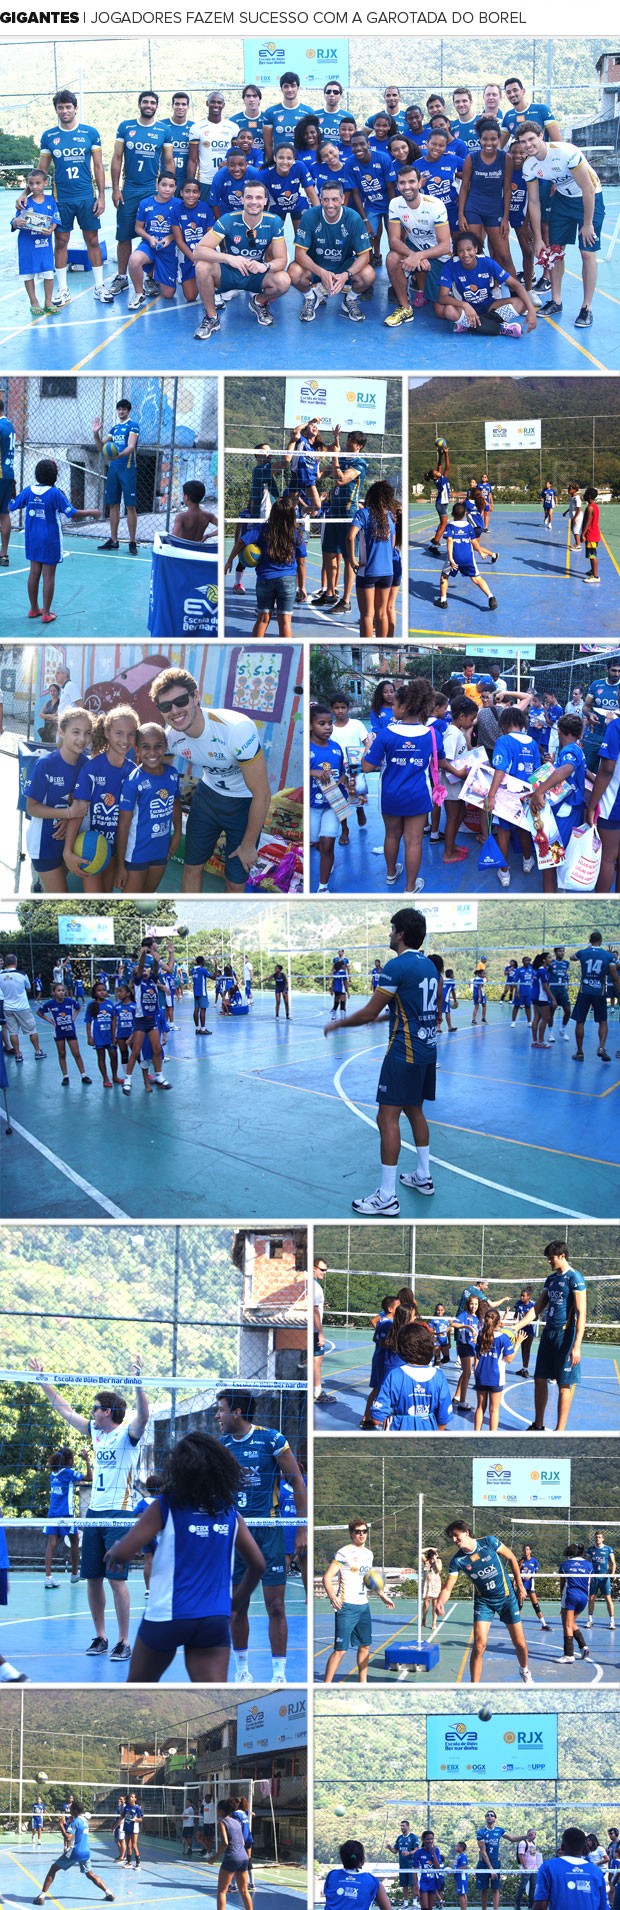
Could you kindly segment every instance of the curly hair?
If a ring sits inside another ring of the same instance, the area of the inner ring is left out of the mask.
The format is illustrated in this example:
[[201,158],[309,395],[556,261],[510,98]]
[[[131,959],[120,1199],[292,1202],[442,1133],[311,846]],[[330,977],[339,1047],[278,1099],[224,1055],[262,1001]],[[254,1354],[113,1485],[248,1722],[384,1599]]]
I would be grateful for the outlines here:
[[162,1470],[162,1491],[173,1505],[198,1509],[212,1516],[223,1509],[232,1507],[242,1484],[242,1470],[232,1453],[215,1437],[197,1430],[185,1436],[174,1446],[164,1462]]

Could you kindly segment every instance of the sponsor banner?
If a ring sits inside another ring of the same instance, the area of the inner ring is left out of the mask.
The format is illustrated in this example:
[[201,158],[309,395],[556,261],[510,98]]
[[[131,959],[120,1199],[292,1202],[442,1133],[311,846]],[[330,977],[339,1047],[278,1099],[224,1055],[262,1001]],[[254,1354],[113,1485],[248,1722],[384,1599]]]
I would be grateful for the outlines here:
[[491,1781],[555,1779],[558,1775],[557,1714],[537,1715],[499,1713],[486,1722],[469,1713],[465,1715],[455,1713],[427,1716],[426,1754],[427,1758],[426,1780],[443,1781]]
[[258,1750],[273,1750],[279,1747],[307,1745],[307,1694],[297,1689],[288,1695],[280,1689],[265,1696],[240,1705],[237,1710],[237,1756],[247,1756]]
[[114,918],[89,916],[84,917],[60,915],[58,919],[58,937],[60,945],[73,946],[104,945],[114,946]]
[[492,1461],[474,1458],[472,1462],[472,1502],[474,1506],[555,1506],[571,1508],[571,1460],[542,1459],[537,1456],[535,1463],[528,1459],[498,1458]]
[[537,419],[522,420],[485,421],[485,446],[487,451],[529,451],[541,449],[541,421]]
[[379,435],[384,432],[387,390],[387,379],[381,380],[307,376],[287,376],[285,394],[285,426],[290,427],[306,424],[312,418],[318,418],[322,430],[332,430],[338,424],[344,439],[345,432],[355,428]]
[[322,89],[328,79],[338,79],[344,88],[349,84],[349,48],[347,39],[333,38],[322,40],[314,39],[306,43],[302,36],[291,38],[281,37],[269,40],[248,38],[243,40],[244,66],[244,83],[278,86],[282,74],[289,69],[300,74],[300,98],[304,100],[304,88],[312,87]]

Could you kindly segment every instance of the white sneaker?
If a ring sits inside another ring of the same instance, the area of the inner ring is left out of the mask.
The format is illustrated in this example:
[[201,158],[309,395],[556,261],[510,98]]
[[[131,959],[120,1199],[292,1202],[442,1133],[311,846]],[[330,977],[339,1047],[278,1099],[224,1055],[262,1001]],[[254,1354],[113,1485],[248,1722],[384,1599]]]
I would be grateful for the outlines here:
[[609,1622],[609,1630],[615,1630],[615,1619],[612,1617]]
[[507,888],[510,884],[510,871],[507,869],[498,868],[497,873],[499,883],[503,888]]
[[270,1682],[275,1687],[281,1687],[286,1686],[287,1682],[286,1678],[282,1675],[277,1677],[272,1675]]
[[545,1044],[545,1045],[549,1046],[555,1044],[555,1036],[552,1034],[550,1034]]
[[523,873],[531,873],[535,866],[535,857],[533,855],[527,858],[523,857]]
[[584,1628],[589,1629],[593,1628],[593,1619],[590,1615],[588,1619],[585,1623]]
[[371,1217],[398,1217],[400,1213],[399,1201],[396,1195],[386,1198],[382,1196],[380,1188],[377,1188],[374,1193],[366,1197],[362,1197],[352,1202],[353,1209],[358,1213]]
[[562,1030],[560,1038],[566,1042],[568,1042],[571,1038],[569,1034],[566,1030]]
[[402,1185],[411,1189],[422,1195],[431,1196],[434,1194],[434,1184],[431,1176],[423,1176],[417,1171],[410,1174],[401,1174],[399,1178]]
[[141,310],[147,305],[148,301],[145,292],[141,294],[136,294],[128,300],[128,310],[134,312]]
[[70,1575],[70,1584],[75,1585],[81,1583],[80,1572]]
[[242,1670],[237,1669],[235,1673],[234,1684],[252,1684],[253,1680],[249,1668]]
[[52,1577],[45,1579],[45,1588],[46,1590],[59,1588],[60,1581],[59,1581]]
[[71,302],[71,297],[68,291],[60,292],[58,289],[52,296],[52,304],[55,309],[60,309]]
[[582,1661],[589,1659],[590,1655],[590,1648],[586,1645],[580,1649],[580,1657]]
[[403,868],[404,866],[402,862],[396,862],[395,871],[392,876],[386,874],[386,881],[387,885],[392,886],[396,883],[403,872]]
[[114,293],[104,284],[93,288],[93,295],[96,301],[108,304],[114,303]]
[[533,1680],[531,1672],[528,1667],[520,1667],[520,1680],[527,1686],[532,1686],[534,1681]]

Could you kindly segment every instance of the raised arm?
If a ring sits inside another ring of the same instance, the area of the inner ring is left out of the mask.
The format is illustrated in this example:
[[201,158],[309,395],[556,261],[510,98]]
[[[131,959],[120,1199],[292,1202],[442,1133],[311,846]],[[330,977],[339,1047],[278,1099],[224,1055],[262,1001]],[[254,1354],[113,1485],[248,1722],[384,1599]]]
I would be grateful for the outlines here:
[[28,1362],[29,1367],[53,1409],[70,1425],[83,1434],[87,1433],[89,1428],[89,1422],[84,1416],[76,1412],[54,1385],[39,1378],[44,1369],[41,1361],[35,1357],[31,1357]]

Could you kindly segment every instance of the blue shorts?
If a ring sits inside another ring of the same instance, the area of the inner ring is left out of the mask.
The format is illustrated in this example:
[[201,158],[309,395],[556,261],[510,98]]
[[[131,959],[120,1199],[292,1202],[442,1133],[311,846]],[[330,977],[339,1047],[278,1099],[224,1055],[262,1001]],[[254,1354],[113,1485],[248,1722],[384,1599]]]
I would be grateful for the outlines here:
[[500,1873],[490,1871],[488,1868],[476,1869],[475,1875],[478,1886],[481,1893],[491,1891],[499,1890],[500,1886]]
[[553,181],[539,180],[539,196],[542,222],[546,223],[548,221],[549,211],[553,196]]
[[116,210],[116,239],[121,242],[133,240],[136,236],[135,223],[139,205],[148,193],[148,188],[143,185],[138,189],[125,185],[123,189],[123,200]]
[[[284,1585],[286,1578],[286,1553],[284,1528],[274,1524],[273,1528],[261,1526],[255,1528],[250,1524],[249,1529],[265,1558],[266,1568],[260,1579],[261,1586]],[[233,1584],[237,1585],[243,1577],[246,1567],[241,1557],[235,1550],[233,1570]]]
[[601,234],[605,212],[605,204],[602,192],[596,192],[592,222],[595,230],[595,240],[586,246],[583,242],[580,227],[583,220],[583,202],[568,197],[556,191],[551,202],[549,213],[549,237],[551,245],[571,246],[578,242],[580,252],[598,252],[601,248]]
[[8,1603],[8,1594],[9,1572],[7,1566],[0,1568],[0,1606],[6,1606]]
[[228,881],[247,884],[248,873],[235,851],[244,838],[252,798],[227,798],[201,783],[193,794],[186,830],[184,856],[186,865],[203,865],[209,861],[222,834],[225,840],[225,870]]
[[607,1019],[608,1013],[608,1006],[604,996],[593,996],[580,990],[575,1002],[571,1018],[577,1022],[585,1022],[591,1009],[595,1024],[598,1025]]
[[597,1596],[611,1596],[611,1577],[608,1573],[607,1575],[591,1576],[589,1583],[589,1594]]
[[486,229],[496,229],[501,223],[503,216],[503,196],[493,205],[483,205],[473,192],[469,194],[465,208],[465,213],[468,223],[480,224]]
[[32,867],[41,873],[53,871],[63,866],[62,845],[59,845],[59,852],[54,859],[46,858],[37,858],[31,857],[31,861]]
[[91,1862],[91,1857],[90,1850],[87,1856],[80,1858],[73,1850],[68,1852],[64,1852],[62,1856],[54,1860],[54,1869],[66,1871],[74,1867],[79,1867],[81,1874],[85,1874],[89,1867]]
[[[262,291],[263,274],[252,274],[245,276],[237,268],[222,264],[220,268],[220,279],[218,289],[221,293],[237,290],[250,294]],[[269,261],[264,261],[264,276],[270,268]]]
[[157,1014],[148,1014],[141,1016],[136,1016],[134,1024],[134,1032],[142,1032],[148,1035],[158,1026]]
[[383,1062],[377,1088],[377,1101],[379,1106],[393,1106],[402,1108],[423,1106],[424,1101],[434,1101],[436,1093],[436,1061],[417,1061],[412,1064],[396,1058],[388,1051]]
[[475,557],[472,552],[471,561],[463,561],[453,557],[453,562],[456,563],[459,575],[471,578],[476,577],[479,573]]
[[440,286],[440,275],[446,260],[437,258],[431,262],[428,272],[424,273],[423,282],[424,297],[428,301],[434,303],[438,301]]
[[[51,1524],[45,1526],[44,1530],[45,1536],[55,1536],[61,1538],[65,1536],[73,1536],[78,1532],[78,1527],[74,1524],[70,1526],[66,1525],[62,1527]],[[72,1037],[66,1037],[68,1040]],[[65,1036],[60,1039],[65,1039]]]
[[193,259],[187,259],[183,253],[178,256],[179,274],[180,283],[183,284],[190,280],[195,280],[195,264]]
[[572,1326],[558,1333],[554,1333],[544,1327],[539,1344],[534,1377],[553,1381],[560,1387],[573,1387],[581,1382],[581,1364],[571,1365],[570,1356],[574,1340],[574,1327]]
[[372,1639],[372,1620],[370,1608],[366,1601],[363,1605],[351,1604],[345,1602],[335,1614],[334,1650],[345,1650],[355,1647],[363,1647],[370,1646]]
[[[83,1529],[83,1535],[80,1568],[80,1578],[84,1580],[91,1579],[100,1580],[106,1579],[127,1580],[129,1572],[129,1562],[120,1563],[107,1570],[104,1561],[105,1553],[115,1541],[131,1531],[132,1527],[130,1520],[125,1527],[118,1526],[107,1528],[87,1524]],[[118,1514],[111,1512],[110,1516],[116,1518]]]
[[561,1610],[570,1611],[577,1615],[583,1612],[588,1604],[588,1592],[578,1588],[573,1589],[566,1587],[562,1590],[561,1603]]
[[94,213],[93,200],[78,200],[62,199],[58,197],[57,206],[59,217],[59,225],[57,229],[64,233],[71,233],[75,222],[79,226],[82,232],[99,231],[102,219]]
[[507,1626],[519,1623],[521,1615],[516,1594],[512,1589],[505,1597],[500,1604],[494,1603],[482,1596],[476,1594],[474,1601],[474,1623],[477,1619],[484,1621],[498,1620]]
[[208,1617],[191,1617],[158,1622],[143,1618],[138,1629],[138,1636],[149,1649],[166,1655],[173,1649],[211,1649],[219,1647],[230,1647],[231,1640],[230,1623],[227,1615]]
[[388,201],[384,201],[379,205],[364,205],[364,219],[370,226],[374,236],[376,236],[382,219],[387,220],[389,208]]
[[510,227],[518,233],[522,228],[527,218],[527,214],[528,208],[526,203],[525,207],[520,210],[510,213],[509,218]]
[[9,504],[16,495],[16,485],[14,477],[9,478],[0,478],[0,514],[7,514]]
[[147,239],[141,239],[135,252],[145,260],[151,268],[151,274],[155,282],[172,288],[176,286],[178,271],[178,260],[177,249],[174,243],[160,249],[154,248]]
[[296,573],[286,573],[277,578],[262,578],[257,570],[256,577],[256,601],[258,612],[274,611],[278,614],[289,614],[294,607],[297,587]]
[[558,1005],[568,1009],[570,1008],[570,1000],[567,987],[560,987],[556,985],[552,985],[551,991]]
[[126,461],[112,460],[107,471],[105,489],[105,502],[109,505],[117,504],[124,500],[126,506],[135,506],[137,497],[137,469],[134,463],[131,467]]

